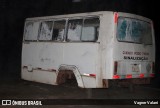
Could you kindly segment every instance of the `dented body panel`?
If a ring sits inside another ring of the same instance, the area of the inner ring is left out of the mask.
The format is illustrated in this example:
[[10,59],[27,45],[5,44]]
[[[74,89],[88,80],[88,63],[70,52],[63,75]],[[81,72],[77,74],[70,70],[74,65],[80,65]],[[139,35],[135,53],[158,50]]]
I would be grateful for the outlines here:
[[[106,11],[102,12],[97,12],[77,14],[65,15],[43,17],[31,18],[26,19],[26,21],[24,33],[24,38],[22,52],[22,79],[39,82],[55,85],[59,83],[56,81],[64,82],[59,79],[63,77],[63,72],[69,75],[71,74],[65,70],[72,71],[77,81],[79,87],[86,88],[104,88],[108,87],[108,79],[125,79],[129,78],[150,77],[151,74],[153,74],[153,67],[149,67],[155,62],[155,48],[153,28],[152,26],[152,38],[153,40],[152,45],[140,44],[135,43],[121,42],[117,40],[117,29],[118,17],[123,17],[132,18],[152,23],[149,19],[136,15],[125,13],[118,12],[118,13]],[[115,62],[118,65],[115,69]],[[134,67],[136,72],[132,72]],[[86,36],[81,38],[81,35]],[[73,40],[69,40],[73,38],[74,36]]]

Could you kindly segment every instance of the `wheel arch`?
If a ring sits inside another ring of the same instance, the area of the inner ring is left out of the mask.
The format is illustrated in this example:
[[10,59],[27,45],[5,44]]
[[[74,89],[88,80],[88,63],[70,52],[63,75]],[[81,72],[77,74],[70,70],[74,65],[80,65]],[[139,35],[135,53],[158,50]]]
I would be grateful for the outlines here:
[[68,65],[62,64],[64,65],[60,65],[58,70],[57,77],[60,71],[68,70],[73,72],[75,76],[79,87],[84,88],[85,88],[84,85],[84,83],[80,73],[78,69],[75,65]]

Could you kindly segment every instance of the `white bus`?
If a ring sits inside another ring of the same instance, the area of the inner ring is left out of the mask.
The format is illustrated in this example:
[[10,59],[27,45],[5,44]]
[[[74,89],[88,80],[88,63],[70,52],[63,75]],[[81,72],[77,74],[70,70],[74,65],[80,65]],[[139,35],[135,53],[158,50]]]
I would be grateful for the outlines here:
[[21,75],[22,79],[32,81],[55,85],[62,84],[68,79],[75,77],[79,87],[84,88],[108,88],[108,81],[114,81],[114,80],[127,82],[132,79],[136,79],[136,81],[145,82],[140,80],[150,79],[148,78],[154,77],[155,49],[154,33],[153,24],[151,20],[147,18],[137,15],[127,13],[106,11],[100,11],[102,12],[97,12],[74,14],[42,17],[31,18],[27,18],[25,22],[24,34],[22,52],[22,60]]

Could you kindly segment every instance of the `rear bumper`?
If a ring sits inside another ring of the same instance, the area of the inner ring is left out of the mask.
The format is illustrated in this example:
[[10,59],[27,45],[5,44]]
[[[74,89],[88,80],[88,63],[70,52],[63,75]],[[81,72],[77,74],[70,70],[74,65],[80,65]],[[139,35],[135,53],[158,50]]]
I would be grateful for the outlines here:
[[140,73],[140,74],[131,75],[133,74],[122,75],[113,75],[113,79],[125,79],[138,78],[150,78],[151,76],[151,78],[155,76],[155,74],[153,73],[147,74]]

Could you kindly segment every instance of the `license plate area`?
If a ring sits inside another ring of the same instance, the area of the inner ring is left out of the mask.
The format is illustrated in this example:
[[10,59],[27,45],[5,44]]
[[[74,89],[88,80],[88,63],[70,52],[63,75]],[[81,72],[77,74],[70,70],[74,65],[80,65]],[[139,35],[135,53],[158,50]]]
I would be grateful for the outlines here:
[[131,66],[132,72],[138,73],[139,71],[140,73],[140,65],[138,64],[132,64]]

